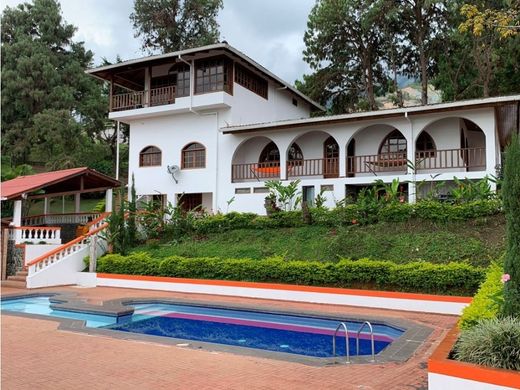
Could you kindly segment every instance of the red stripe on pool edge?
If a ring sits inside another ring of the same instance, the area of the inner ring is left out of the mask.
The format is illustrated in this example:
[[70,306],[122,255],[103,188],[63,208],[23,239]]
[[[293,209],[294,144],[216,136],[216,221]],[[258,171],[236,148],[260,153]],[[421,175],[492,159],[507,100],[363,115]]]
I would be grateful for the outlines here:
[[322,287],[268,283],[246,282],[219,280],[211,280],[150,276],[115,274],[98,273],[97,278],[108,279],[142,281],[198,285],[217,286],[279,290],[301,292],[309,292],[348,295],[352,295],[385,298],[421,300],[458,303],[470,303],[473,299],[470,297],[437,295],[427,294],[407,293],[373,290],[350,289],[327,287]]

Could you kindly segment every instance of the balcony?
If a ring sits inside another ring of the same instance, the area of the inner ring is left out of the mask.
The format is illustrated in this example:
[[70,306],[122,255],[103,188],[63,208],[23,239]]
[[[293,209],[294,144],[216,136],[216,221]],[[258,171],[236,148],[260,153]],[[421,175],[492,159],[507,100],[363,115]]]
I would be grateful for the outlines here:
[[406,173],[407,167],[407,154],[402,152],[397,153],[390,153],[373,155],[347,156],[347,176],[352,177],[366,175],[376,175],[384,173],[391,174],[402,174]]
[[431,150],[416,152],[415,161],[415,167],[417,172],[421,172],[466,171],[480,171],[486,169],[486,150],[483,146],[478,148],[463,148],[455,149]]
[[138,91],[113,95],[111,101],[111,111],[119,111],[164,105],[175,103],[176,89],[176,85],[172,85],[148,90]]
[[[415,168],[417,173],[437,173],[483,171],[486,167],[486,148],[467,148],[421,151],[416,153],[415,160]],[[412,164],[407,160],[407,154],[403,152],[391,153],[370,155],[350,156],[346,158],[346,177],[405,175],[408,171],[408,167],[412,168]],[[327,178],[340,178],[339,158],[320,158],[316,159],[289,160],[286,164],[286,179]],[[232,182],[239,182],[273,180],[280,179],[280,161],[259,163],[232,164]]]

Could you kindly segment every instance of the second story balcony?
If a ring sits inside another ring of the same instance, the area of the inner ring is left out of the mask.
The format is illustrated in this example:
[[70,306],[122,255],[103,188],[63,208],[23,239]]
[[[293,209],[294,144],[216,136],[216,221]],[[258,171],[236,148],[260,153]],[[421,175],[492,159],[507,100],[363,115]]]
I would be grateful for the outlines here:
[[118,111],[142,108],[170,104],[174,104],[176,95],[176,85],[169,85],[167,86],[140,91],[134,91],[116,94],[112,95],[110,103],[110,111]]

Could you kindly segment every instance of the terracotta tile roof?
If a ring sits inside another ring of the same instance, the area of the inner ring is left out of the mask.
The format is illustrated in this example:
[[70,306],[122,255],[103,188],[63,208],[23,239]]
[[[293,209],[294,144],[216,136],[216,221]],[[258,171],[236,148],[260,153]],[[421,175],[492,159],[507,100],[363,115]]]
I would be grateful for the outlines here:
[[18,198],[25,194],[26,194],[55,185],[81,175],[93,175],[97,177],[97,179],[102,180],[104,185],[115,187],[119,185],[118,181],[110,177],[100,173],[87,167],[82,167],[78,168],[75,168],[57,171],[48,172],[37,174],[17,177],[14,179],[2,182],[0,186],[0,195],[2,200],[6,200]]

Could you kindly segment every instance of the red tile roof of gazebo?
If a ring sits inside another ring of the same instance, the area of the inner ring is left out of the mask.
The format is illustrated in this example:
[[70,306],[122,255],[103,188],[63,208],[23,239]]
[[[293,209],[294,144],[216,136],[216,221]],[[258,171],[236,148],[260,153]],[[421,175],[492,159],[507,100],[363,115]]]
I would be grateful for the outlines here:
[[85,178],[98,187],[91,187],[90,189],[103,188],[113,188],[119,186],[120,182],[108,176],[87,167],[75,168],[57,171],[47,172],[33,175],[21,176],[8,181],[2,182],[0,186],[0,194],[2,200],[7,200],[19,198],[26,194],[40,190],[45,190],[49,194],[68,191],[89,192],[89,187],[83,189],[77,188],[79,183],[78,179]]

